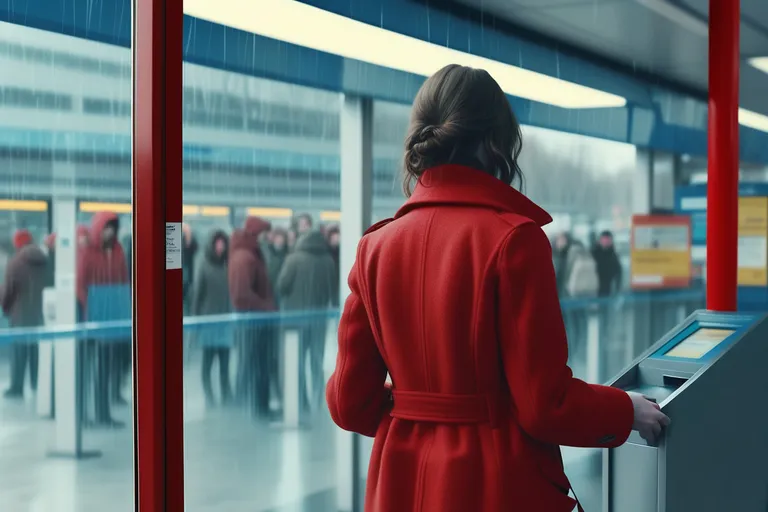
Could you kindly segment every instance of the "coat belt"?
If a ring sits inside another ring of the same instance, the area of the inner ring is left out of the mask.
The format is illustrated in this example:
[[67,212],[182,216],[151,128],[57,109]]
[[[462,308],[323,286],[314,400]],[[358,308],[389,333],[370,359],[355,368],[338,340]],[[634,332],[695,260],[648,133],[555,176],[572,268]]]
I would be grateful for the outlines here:
[[395,418],[412,421],[451,424],[475,424],[490,423],[493,428],[498,426],[500,407],[500,401],[498,396],[493,394],[476,394],[470,395],[412,391],[404,391],[393,389],[392,394],[393,404],[390,415]]

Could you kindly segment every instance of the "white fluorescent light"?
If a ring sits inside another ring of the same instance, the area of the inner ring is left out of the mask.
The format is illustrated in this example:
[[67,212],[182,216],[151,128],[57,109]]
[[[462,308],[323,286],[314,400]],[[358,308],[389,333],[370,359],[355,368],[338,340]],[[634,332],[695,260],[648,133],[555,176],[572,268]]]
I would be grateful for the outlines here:
[[748,60],[749,64],[761,71],[768,74],[768,57],[756,57]]
[[739,124],[751,128],[765,132],[768,132],[768,116],[744,109],[745,108],[739,108],[738,117]]
[[623,97],[500,62],[451,49],[364,23],[293,0],[184,0],[184,11],[187,15],[274,39],[376,65],[424,76],[429,76],[448,64],[458,64],[487,70],[507,94],[565,108],[601,108],[626,106],[626,101]]

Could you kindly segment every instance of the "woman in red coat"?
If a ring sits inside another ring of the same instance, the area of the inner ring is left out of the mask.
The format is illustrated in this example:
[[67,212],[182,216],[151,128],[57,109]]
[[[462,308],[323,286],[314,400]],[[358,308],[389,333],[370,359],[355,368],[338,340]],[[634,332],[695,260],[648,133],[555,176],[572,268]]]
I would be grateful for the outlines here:
[[[572,511],[575,507],[558,446],[614,447],[624,443],[633,427],[651,440],[669,420],[650,402],[638,395],[577,380],[567,366],[567,342],[558,299],[550,245],[541,227],[552,220],[548,214],[510,186],[521,177],[516,161],[522,145],[520,128],[503,92],[487,72],[455,65],[444,68],[426,81],[415,99],[405,149],[405,189],[410,198],[393,218],[371,227],[360,242],[355,265],[349,276],[350,291],[339,327],[339,351],[335,371],[326,388],[331,417],[342,428],[376,438],[369,468],[365,508],[367,512]],[[393,386],[384,384],[389,372]]]

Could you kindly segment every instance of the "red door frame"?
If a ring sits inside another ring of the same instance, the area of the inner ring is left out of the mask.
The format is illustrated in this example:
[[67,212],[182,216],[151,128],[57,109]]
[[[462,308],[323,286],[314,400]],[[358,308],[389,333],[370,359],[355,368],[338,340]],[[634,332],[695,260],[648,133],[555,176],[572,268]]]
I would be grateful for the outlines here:
[[708,176],[707,199],[707,308],[716,311],[737,311],[738,199],[739,161],[739,126],[738,121],[740,57],[740,0],[709,0],[709,92],[708,115]]
[[182,222],[182,120],[181,113],[183,13],[182,0],[134,0],[133,55],[133,195],[134,277],[133,296],[134,398],[135,501],[138,512],[175,512],[184,510],[183,425],[183,351],[182,270],[166,270],[166,222]]

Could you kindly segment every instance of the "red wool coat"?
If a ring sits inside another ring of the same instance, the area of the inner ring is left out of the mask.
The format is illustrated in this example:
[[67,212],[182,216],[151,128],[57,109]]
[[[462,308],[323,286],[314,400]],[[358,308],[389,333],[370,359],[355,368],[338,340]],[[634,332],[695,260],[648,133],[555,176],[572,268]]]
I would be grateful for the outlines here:
[[[577,380],[567,366],[567,343],[556,288],[550,244],[541,227],[551,221],[550,216],[518,192],[485,173],[465,167],[452,165],[427,170],[411,198],[392,219],[373,226],[360,241],[355,265],[349,277],[350,292],[339,327],[339,350],[335,371],[327,386],[327,400],[332,418],[342,428],[375,438],[368,475],[365,510],[369,512],[472,512],[518,511],[571,512],[577,504],[568,495],[570,485],[564,472],[559,446],[614,447],[625,442],[633,422],[633,406],[626,392]],[[388,372],[393,383],[391,391],[384,383]]]

